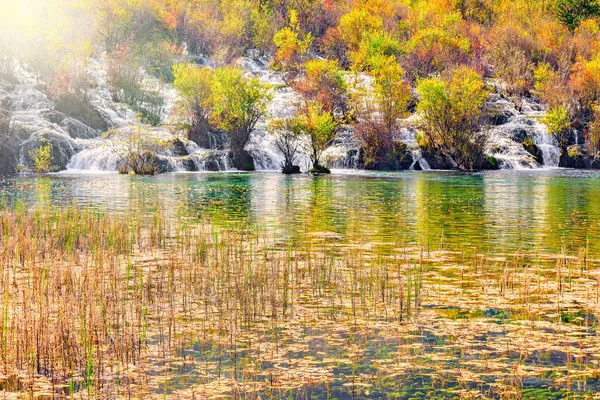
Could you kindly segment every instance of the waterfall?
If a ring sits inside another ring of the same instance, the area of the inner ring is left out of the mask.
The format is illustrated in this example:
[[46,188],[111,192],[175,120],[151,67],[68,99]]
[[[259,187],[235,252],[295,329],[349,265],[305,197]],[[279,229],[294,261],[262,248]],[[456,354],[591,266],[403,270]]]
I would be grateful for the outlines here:
[[[488,132],[488,141],[486,151],[497,159],[500,168],[507,169],[524,169],[545,167],[550,168],[558,167],[560,152],[556,141],[548,132],[546,126],[539,122],[545,112],[541,104],[527,98],[521,99],[519,104],[496,95],[491,95],[490,104],[502,120],[500,124],[491,127]],[[541,154],[537,159],[525,149],[523,142],[531,139]]]
[[551,168],[556,168],[559,166],[560,156],[560,151],[556,139],[548,133],[546,126],[536,121],[535,126],[535,132],[533,137],[535,145],[537,146],[542,153],[543,163],[544,167]]
[[[61,165],[71,170],[100,171],[117,171],[121,160],[115,150],[115,143],[108,138],[100,137],[100,130],[94,129],[78,120],[56,111],[56,103],[39,89],[34,75],[22,66],[17,66],[18,85],[0,81],[0,103],[9,104],[13,116],[15,136],[20,140],[21,163],[27,163],[28,150],[35,147],[41,138],[51,137],[60,157],[67,160]],[[544,114],[543,106],[530,99],[522,99],[520,105],[493,94],[489,102],[501,117],[501,121],[487,129],[488,142],[485,153],[495,156],[501,168],[512,169],[548,167],[558,167],[560,154],[556,141],[539,121]],[[272,118],[292,117],[301,101],[299,94],[289,87],[278,73],[269,69],[269,59],[254,54],[238,59],[238,64],[250,76],[256,77],[273,88],[273,98],[268,107],[267,116],[258,122],[246,148],[254,158],[257,170],[280,170],[282,160],[266,122]],[[160,91],[165,100],[163,115],[164,126],[146,129],[160,141],[169,142],[181,140],[185,149],[161,149],[158,153],[161,170],[165,172],[186,171],[192,169],[203,171],[222,171],[231,169],[228,149],[204,149],[189,140],[181,139],[184,135],[171,128],[178,124],[172,112],[178,96],[174,86],[143,72],[145,86]],[[113,101],[107,78],[108,65],[106,59],[90,59],[89,72],[93,84],[87,93],[90,103],[111,129],[127,132],[140,126],[134,110],[126,104]],[[358,167],[359,151],[351,126],[344,126],[332,144],[323,154],[322,163],[331,168],[353,169]],[[418,147],[415,137],[415,114],[403,121],[402,140],[406,142],[413,159],[410,169],[430,169],[429,164]],[[307,146],[302,146],[296,161],[303,169],[310,165]],[[527,138],[531,138],[539,151],[537,159],[521,145]]]

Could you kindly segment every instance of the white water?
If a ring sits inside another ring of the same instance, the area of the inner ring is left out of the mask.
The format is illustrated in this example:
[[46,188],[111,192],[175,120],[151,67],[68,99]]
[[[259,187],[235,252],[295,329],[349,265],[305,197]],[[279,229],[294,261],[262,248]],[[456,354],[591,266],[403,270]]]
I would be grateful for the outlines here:
[[[492,99],[492,104],[508,117],[508,121],[501,125],[490,127],[488,134],[489,140],[487,146],[488,153],[494,155],[503,169],[521,169],[545,167],[550,168],[556,168],[559,164],[560,152],[556,140],[548,132],[546,126],[539,122],[545,113],[541,105],[525,98],[521,99],[520,105],[505,99],[497,97]],[[521,142],[527,137],[531,137],[534,143],[542,153],[542,164],[538,163],[531,154],[527,152]]]

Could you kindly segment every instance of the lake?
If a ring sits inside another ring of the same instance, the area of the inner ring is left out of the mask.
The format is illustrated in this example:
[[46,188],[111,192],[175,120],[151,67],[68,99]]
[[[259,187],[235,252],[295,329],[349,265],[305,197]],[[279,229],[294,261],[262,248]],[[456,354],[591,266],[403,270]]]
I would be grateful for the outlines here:
[[[371,173],[339,170],[330,175],[285,176],[278,173],[206,173],[168,174],[150,177],[97,174],[12,175],[0,178],[0,195],[4,210],[0,212],[0,263],[4,264],[0,285],[4,290],[2,337],[7,346],[0,362],[28,367],[0,378],[0,390],[96,397],[282,399],[438,399],[457,398],[592,399],[600,390],[600,342],[597,331],[600,306],[600,174],[593,171],[543,169],[527,171]],[[56,353],[66,343],[77,351]]]
[[11,202],[18,200],[31,204],[59,206],[71,203],[117,212],[152,209],[159,205],[170,213],[183,212],[195,217],[205,213],[218,221],[257,225],[281,237],[293,237],[298,230],[339,235],[341,241],[355,242],[416,243],[456,250],[477,249],[491,253],[534,252],[559,252],[564,248],[569,251],[588,246],[596,255],[600,248],[600,242],[594,239],[600,235],[600,173],[595,171],[552,169],[518,171],[490,171],[479,173],[434,172],[364,173],[346,172],[315,176],[309,175],[285,176],[278,173],[214,173],[167,174],[154,177],[127,176],[112,174],[59,174],[44,176],[11,176],[0,178],[0,196]]

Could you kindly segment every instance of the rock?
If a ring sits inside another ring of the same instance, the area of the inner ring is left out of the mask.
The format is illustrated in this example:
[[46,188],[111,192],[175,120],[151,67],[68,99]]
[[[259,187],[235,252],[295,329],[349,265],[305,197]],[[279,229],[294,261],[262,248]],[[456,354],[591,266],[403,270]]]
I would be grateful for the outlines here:
[[19,161],[20,141],[15,137],[8,134],[4,136],[0,136],[0,174],[9,173],[15,172],[18,166]]
[[58,111],[54,110],[47,110],[42,113],[42,117],[53,123],[58,124],[60,124],[66,117],[64,114]]
[[181,140],[177,138],[177,139],[173,140],[171,144],[172,151],[175,156],[189,156],[189,153],[184,144]]
[[536,162],[540,164],[543,164],[543,153],[539,147],[535,144],[533,138],[531,137],[527,137],[522,143],[523,146],[527,152],[531,154]]
[[184,144],[181,140],[177,138],[172,142],[171,146],[171,150],[174,156],[180,158],[177,161],[181,163],[185,171],[197,171],[197,168],[188,151]]
[[100,132],[96,130],[91,128],[84,123],[74,118],[65,118],[60,122],[60,126],[68,132],[71,137],[75,139],[88,139],[95,138],[99,136]]
[[254,161],[251,155],[245,150],[244,150],[237,153],[237,154],[232,151],[230,153],[230,157],[233,167],[239,170],[244,171],[255,171]]
[[208,124],[203,124],[198,127],[188,133],[188,138],[202,148],[209,149],[224,149],[228,142],[228,138],[226,132],[212,130]]
[[567,152],[563,151],[561,155],[559,165],[560,167],[575,168],[583,169],[592,167],[592,160],[583,147],[579,145],[572,145],[567,147]]
[[486,170],[498,170],[501,166],[495,156],[490,155],[488,156],[487,156],[481,167],[481,169]]
[[103,132],[109,130],[109,124],[103,114],[91,105],[90,101],[82,96],[71,93],[67,93],[59,96],[56,100],[55,110],[66,115],[81,121],[93,129]]
[[456,162],[449,157],[445,155],[428,151],[422,150],[422,156],[427,162],[432,169],[453,170],[458,169]]
[[309,173],[318,174],[329,174],[332,172],[327,168],[323,166],[319,165],[316,167],[313,166],[309,171]]
[[282,169],[282,173],[285,174],[296,174],[301,173],[300,167],[297,165],[293,165],[288,167],[284,166]]
[[64,170],[74,154],[81,150],[80,146],[69,136],[67,134],[57,131],[47,130],[43,130],[35,133],[21,145],[21,154],[26,164],[31,165],[32,161],[29,152],[39,148],[42,144],[44,138],[52,147],[51,153],[53,158],[52,165],[52,169],[57,171]]
[[212,159],[208,159],[210,160],[206,160],[204,164],[204,170],[206,171],[217,172],[221,169],[220,168],[218,160]]

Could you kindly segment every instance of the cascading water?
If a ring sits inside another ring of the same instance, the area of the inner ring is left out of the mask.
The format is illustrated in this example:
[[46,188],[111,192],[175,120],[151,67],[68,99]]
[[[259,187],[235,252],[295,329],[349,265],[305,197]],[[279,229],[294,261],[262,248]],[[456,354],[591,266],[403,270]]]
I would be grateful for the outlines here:
[[544,167],[552,168],[556,168],[559,166],[560,156],[560,151],[556,139],[548,133],[546,126],[536,121],[535,127],[536,127],[535,133],[533,137],[535,145],[539,148],[542,153],[543,163]]
[[[121,161],[115,150],[117,146],[110,138],[100,137],[100,132],[75,119],[56,111],[56,104],[37,88],[35,76],[19,65],[17,69],[18,85],[0,81],[0,103],[11,105],[13,131],[21,138],[20,163],[26,163],[29,149],[34,148],[42,137],[51,139],[59,158],[65,159],[64,165],[71,170],[85,170],[116,171]],[[495,156],[501,168],[521,168],[558,167],[560,154],[556,141],[539,121],[544,112],[540,105],[528,99],[522,99],[520,105],[494,94],[489,103],[498,110],[504,119],[487,131],[489,139],[486,152]],[[178,125],[171,112],[178,96],[174,87],[144,73],[144,84],[161,92],[165,100],[163,116],[164,126],[145,129],[162,141],[183,143],[177,148],[166,148],[158,153],[162,171],[166,172],[183,171],[192,169],[212,171],[231,169],[228,149],[205,149],[184,138],[184,134],[170,127]],[[273,137],[268,130],[266,119],[290,117],[294,113],[301,100],[298,94],[284,82],[281,76],[269,68],[269,59],[253,54],[238,61],[239,65],[247,71],[248,75],[255,76],[273,86],[273,99],[268,108],[267,118],[259,121],[246,148],[252,155],[258,170],[279,170],[282,159],[276,148]],[[93,84],[88,94],[91,104],[106,121],[108,127],[126,133],[139,128],[140,124],[133,109],[127,105],[113,101],[107,78],[107,64],[105,60],[90,60],[89,69]],[[336,139],[323,155],[323,162],[327,167],[349,169],[358,168],[359,152],[351,127],[345,127],[338,134]],[[406,127],[402,135],[413,158],[410,169],[430,169],[429,164],[420,150],[415,139],[414,115],[403,122]],[[537,159],[525,149],[522,143],[530,137],[541,154]],[[304,170],[310,166],[308,154],[304,146],[296,161]]]
[[[518,104],[495,95],[491,99],[490,103],[496,110],[503,120],[501,124],[491,127],[488,132],[487,152],[493,155],[498,160],[500,168],[507,169],[517,169],[547,167],[551,168],[558,167],[560,152],[556,141],[548,132],[546,126],[538,122],[545,113],[541,105],[525,98]],[[523,143],[531,139],[541,153],[541,159],[537,159],[525,149]]]

